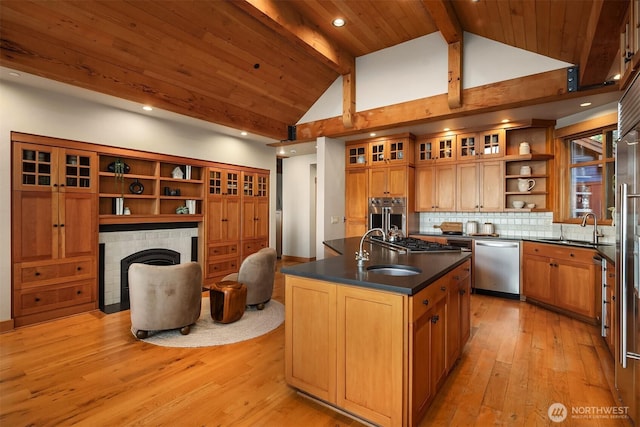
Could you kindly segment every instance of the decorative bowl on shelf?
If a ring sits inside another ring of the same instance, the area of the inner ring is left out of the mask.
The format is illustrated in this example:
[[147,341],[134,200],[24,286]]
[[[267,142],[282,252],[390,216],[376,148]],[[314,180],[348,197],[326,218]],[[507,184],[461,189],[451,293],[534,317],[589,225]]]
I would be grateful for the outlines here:
[[525,203],[524,201],[517,200],[512,202],[512,206],[517,209],[520,209],[524,207]]
[[525,206],[529,209],[534,209],[536,205],[534,203],[530,203]]

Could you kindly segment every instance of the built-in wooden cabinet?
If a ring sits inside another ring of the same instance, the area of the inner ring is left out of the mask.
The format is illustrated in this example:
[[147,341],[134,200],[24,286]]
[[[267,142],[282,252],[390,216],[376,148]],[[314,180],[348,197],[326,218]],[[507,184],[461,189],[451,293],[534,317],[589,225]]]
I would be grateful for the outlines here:
[[241,171],[237,169],[210,167],[207,171],[208,176],[207,180],[206,237],[206,247],[207,252],[205,264],[205,273],[206,281],[214,281],[223,277],[228,274],[238,271],[240,262],[241,194],[240,189]]
[[621,88],[626,88],[636,74],[640,66],[640,0],[626,0],[629,5],[627,12],[623,20],[620,32],[620,72],[621,76],[620,81]]
[[414,137],[410,134],[401,134],[397,135],[381,137],[368,140],[368,153],[369,157],[368,166],[375,167],[383,167],[401,164],[413,164],[414,160]]
[[[403,413],[403,380],[404,342],[403,301],[406,296],[361,288],[337,285],[333,283],[297,277],[286,276],[285,283],[286,312],[285,333],[285,375],[289,384],[335,406],[345,409],[381,426],[401,425]],[[372,352],[372,343],[379,343]]]
[[416,176],[415,205],[415,211],[420,212],[451,211],[455,211],[455,206],[456,198],[455,194],[456,188],[456,167],[455,163],[444,163],[417,167],[415,171]]
[[559,245],[537,243],[533,242],[523,242],[523,292],[527,299],[544,303],[594,323],[599,320],[601,312],[600,305],[600,299],[601,295],[598,277],[599,270],[593,260],[594,250],[584,249]]
[[97,247],[97,154],[93,152],[62,146],[63,141],[12,132],[13,168],[12,213],[13,313],[16,327],[93,309],[96,305],[97,283],[96,263]]
[[369,151],[369,142],[359,142],[357,143],[348,145],[346,149],[346,160],[345,162],[346,168],[361,168],[366,167],[370,164]]
[[345,237],[362,236],[367,229],[368,203],[368,186],[369,178],[367,169],[359,168],[354,169],[347,169],[345,177]]
[[429,164],[436,161],[439,163],[456,161],[456,144],[457,138],[455,134],[449,133],[445,133],[443,134],[429,135],[416,138],[416,165]]
[[606,269],[603,276],[604,281],[603,286],[602,325],[604,332],[604,339],[612,355],[615,357],[615,347],[616,337],[618,333],[618,327],[616,315],[616,291],[615,278],[616,276],[614,264],[607,260],[606,263]]
[[392,293],[294,276],[285,276],[286,321],[285,326],[285,375],[287,383],[325,402],[382,426],[418,425],[468,339],[470,330],[470,261],[468,260],[413,296]]
[[241,260],[263,248],[268,246],[269,222],[269,200],[268,196],[269,180],[268,174],[262,172],[242,171],[242,178],[241,204],[242,208],[241,243]]
[[491,161],[467,162],[457,164],[456,211],[463,212],[494,212],[503,210],[504,196],[504,161]]
[[[553,187],[554,169],[552,144],[553,138],[553,126],[555,122],[536,120],[523,127],[507,130],[507,137],[505,163],[504,205],[505,211],[553,211]],[[529,190],[520,188],[519,183],[524,180],[533,180],[536,184]],[[520,147],[522,143],[528,143],[530,154],[521,154]],[[522,208],[516,208],[512,205],[514,201],[523,201],[526,205]]]
[[[183,222],[202,221],[204,197],[204,167],[177,162],[176,159],[165,158],[161,160],[155,160],[150,157],[136,157],[131,156],[100,154],[100,165],[99,180],[100,198],[99,211],[101,224],[135,223],[144,222]],[[123,162],[124,173],[118,177],[114,170],[117,162]],[[123,198],[124,213],[118,212],[116,202],[118,198]],[[191,202],[194,208],[187,210]]]

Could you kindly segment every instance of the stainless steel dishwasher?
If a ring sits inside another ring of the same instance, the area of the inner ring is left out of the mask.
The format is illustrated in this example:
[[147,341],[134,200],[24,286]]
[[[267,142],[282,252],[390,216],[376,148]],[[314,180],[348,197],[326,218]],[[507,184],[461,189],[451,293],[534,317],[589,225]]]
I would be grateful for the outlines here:
[[520,241],[502,240],[495,239],[487,240],[480,240],[476,239],[474,242],[474,258],[475,291],[478,293],[482,293],[516,299],[520,298]]

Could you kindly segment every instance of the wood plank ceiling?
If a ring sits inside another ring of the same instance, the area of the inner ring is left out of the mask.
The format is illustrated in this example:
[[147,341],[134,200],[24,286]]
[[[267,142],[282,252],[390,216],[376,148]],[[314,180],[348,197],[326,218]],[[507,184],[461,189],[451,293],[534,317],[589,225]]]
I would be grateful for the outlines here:
[[[287,126],[295,124],[337,77],[353,72],[354,58],[438,31],[443,25],[456,24],[465,31],[533,52],[582,66],[584,85],[605,81],[616,57],[620,20],[628,2],[616,0],[455,0],[353,0],[285,1],[270,0],[196,1],[171,0],[89,1],[1,0],[0,5],[0,65],[95,91],[279,140],[287,139]],[[442,5],[452,12],[443,19],[429,14]],[[348,24],[341,28],[332,27],[334,17],[343,17]],[[317,125],[311,137],[321,135],[323,126]]]

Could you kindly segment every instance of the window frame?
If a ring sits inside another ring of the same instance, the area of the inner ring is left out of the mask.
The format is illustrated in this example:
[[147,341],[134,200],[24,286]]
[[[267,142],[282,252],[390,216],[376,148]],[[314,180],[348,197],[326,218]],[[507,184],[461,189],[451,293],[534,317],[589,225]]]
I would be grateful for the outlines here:
[[[555,223],[576,224],[582,223],[582,218],[571,218],[571,166],[571,141],[578,138],[601,133],[606,144],[606,132],[617,130],[617,113],[613,113],[601,118],[590,120],[556,130],[555,141],[555,156],[558,168],[556,183],[554,218]],[[601,164],[603,169],[603,188],[610,185],[606,176],[607,165],[612,164],[615,169],[615,139],[612,138],[612,157],[605,157],[607,149],[603,146],[603,158],[597,161],[587,162],[583,165]],[[612,219],[598,217],[598,224],[605,225],[612,225]],[[589,223],[594,221],[589,217]],[[603,201],[605,200],[603,193]]]

